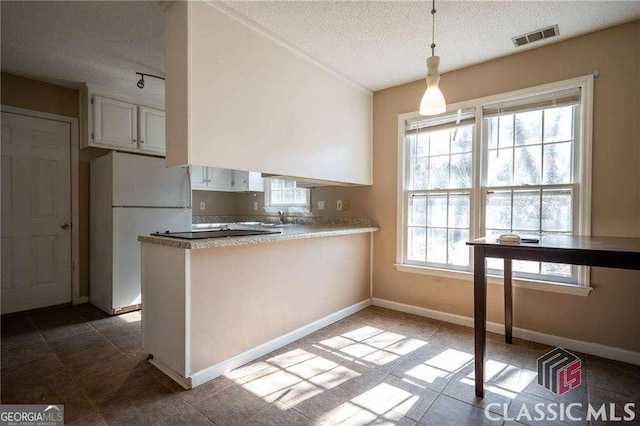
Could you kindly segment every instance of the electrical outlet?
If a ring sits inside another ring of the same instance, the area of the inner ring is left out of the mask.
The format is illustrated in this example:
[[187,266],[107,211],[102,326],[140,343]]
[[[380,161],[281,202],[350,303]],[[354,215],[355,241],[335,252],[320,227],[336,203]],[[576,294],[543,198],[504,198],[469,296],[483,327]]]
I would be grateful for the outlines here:
[[317,210],[325,210],[326,206],[325,205],[325,201],[317,201]]
[[342,210],[345,211],[349,210],[350,206],[350,201],[348,200],[342,200]]
[[337,200],[337,202],[336,207],[337,211],[342,211],[343,209],[343,204],[342,200]]
[[258,203],[259,202],[255,201],[253,203],[253,210],[256,211],[258,210]]
[[205,201],[201,201],[200,204],[200,210],[205,210],[206,208],[206,203]]

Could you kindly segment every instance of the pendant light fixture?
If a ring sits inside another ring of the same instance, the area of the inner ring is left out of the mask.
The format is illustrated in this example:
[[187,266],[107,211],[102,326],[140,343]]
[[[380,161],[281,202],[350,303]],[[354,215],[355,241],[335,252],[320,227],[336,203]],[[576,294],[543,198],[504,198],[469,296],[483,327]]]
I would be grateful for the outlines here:
[[419,113],[427,116],[440,114],[446,111],[446,102],[442,93],[438,86],[440,78],[439,69],[440,57],[435,55],[435,15],[436,11],[435,6],[435,0],[433,0],[431,13],[432,15],[432,45],[431,43],[432,56],[426,59],[427,67],[427,74],[426,78],[427,88],[423,96],[420,104]]

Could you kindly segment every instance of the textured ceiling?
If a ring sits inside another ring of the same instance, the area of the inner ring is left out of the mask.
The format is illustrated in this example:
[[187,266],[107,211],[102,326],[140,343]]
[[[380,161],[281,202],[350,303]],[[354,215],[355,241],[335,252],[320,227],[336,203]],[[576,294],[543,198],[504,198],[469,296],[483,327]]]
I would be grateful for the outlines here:
[[[426,72],[425,58],[430,55],[431,33],[431,1],[293,1],[224,1],[227,5],[352,79],[374,91],[423,78]],[[636,19],[640,18],[640,1],[436,1],[436,54],[441,57],[441,73],[521,51]],[[511,37],[549,26],[559,24],[560,36],[516,49],[511,41]]]
[[[158,101],[164,100],[164,85],[162,81],[148,80],[145,90],[137,89],[135,71],[164,75],[164,23],[162,10],[156,1],[117,2],[113,1],[68,2],[64,1],[48,2],[2,1],[1,55],[3,71],[74,87],[83,82],[103,86],[119,92],[146,96]],[[430,1],[225,1],[227,5],[323,63],[370,89],[377,90],[423,78],[426,70],[425,59],[430,53],[431,33]],[[640,18],[640,1],[559,1],[541,2],[519,1],[438,1],[436,19],[436,52],[441,58],[441,71],[451,70]],[[511,37],[554,24],[559,24],[560,36],[518,49],[513,46]]]
[[2,70],[74,88],[84,82],[109,88],[121,93],[143,96],[159,102],[164,102],[164,81],[145,78],[145,89],[138,89],[135,84],[139,77],[135,75],[136,71],[164,75],[164,14],[156,2],[145,1],[135,2],[94,1],[88,2],[64,1],[42,2],[15,1],[1,1],[1,50]]

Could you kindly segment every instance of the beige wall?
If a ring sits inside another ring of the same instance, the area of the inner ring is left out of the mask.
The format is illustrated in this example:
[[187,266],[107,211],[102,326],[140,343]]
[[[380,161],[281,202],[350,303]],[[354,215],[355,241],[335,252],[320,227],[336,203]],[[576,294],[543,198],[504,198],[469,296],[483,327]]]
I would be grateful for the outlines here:
[[[372,188],[368,186],[364,187],[340,187],[333,186],[329,187],[319,187],[311,189],[311,213],[317,217],[371,217],[370,206],[370,195],[372,192]],[[268,214],[264,212],[264,193],[256,193],[256,197],[252,197],[254,193],[240,193],[237,198],[238,204],[238,214],[243,215],[277,215],[274,213]],[[336,204],[337,200],[349,200],[350,204],[349,210],[345,211],[337,211]],[[317,209],[317,201],[325,200],[325,210],[321,211]],[[253,208],[253,201],[258,201],[258,209],[256,212]]]
[[[449,103],[472,99],[584,75],[598,69],[601,75],[595,81],[593,154],[592,234],[598,236],[640,236],[640,132],[638,125],[640,114],[640,21],[631,23],[444,74],[441,81],[441,88]],[[396,242],[397,114],[416,110],[425,87],[423,80],[377,92],[374,97],[374,182],[371,208],[374,220],[383,230],[374,236],[374,297],[470,317],[473,313],[472,283],[399,272],[394,269]],[[550,334],[638,351],[640,344],[640,272],[593,268],[592,285],[595,289],[588,298],[516,288],[514,292],[514,326]],[[489,285],[488,320],[499,323],[503,321],[501,286]],[[446,52],[440,53],[446,62]]]
[[[79,119],[79,91],[10,74],[2,72],[0,78],[0,104],[77,118]],[[92,148],[80,150],[79,159],[79,225],[80,245],[79,250],[80,296],[88,296],[89,282],[89,193],[89,162],[94,158],[108,152],[100,149]]]
[[[207,215],[217,215],[221,216],[226,215],[238,215],[238,194],[231,192],[203,191],[193,191],[192,203],[194,216]],[[200,204],[203,200],[205,203],[205,210],[200,210]]]

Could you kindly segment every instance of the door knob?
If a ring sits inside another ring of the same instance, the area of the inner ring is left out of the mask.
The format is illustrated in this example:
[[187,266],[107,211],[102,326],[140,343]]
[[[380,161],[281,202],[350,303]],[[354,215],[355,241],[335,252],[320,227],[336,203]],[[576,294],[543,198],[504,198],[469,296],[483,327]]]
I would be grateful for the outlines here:
[[59,224],[59,228],[65,230],[69,228],[69,224],[65,222],[63,222]]

